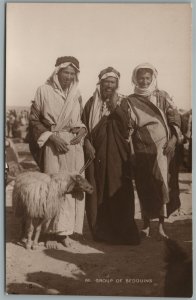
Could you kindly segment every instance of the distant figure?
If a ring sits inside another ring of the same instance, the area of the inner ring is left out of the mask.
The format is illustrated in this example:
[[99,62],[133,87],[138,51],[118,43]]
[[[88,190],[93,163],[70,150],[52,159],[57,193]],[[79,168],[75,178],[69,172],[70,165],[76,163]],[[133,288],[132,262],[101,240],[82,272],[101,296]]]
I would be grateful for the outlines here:
[[188,168],[189,172],[192,172],[192,115],[190,115],[190,131],[189,146],[189,150],[188,148],[189,153]]
[[16,176],[20,173],[21,173],[23,169],[19,162],[19,157],[13,142],[8,138],[6,138],[5,145],[5,153],[6,157],[5,161],[6,163],[5,174],[6,180],[6,184],[8,184],[13,180],[15,180]]
[[167,238],[164,228],[164,219],[170,215],[174,211],[180,207],[178,176],[178,170],[176,164],[175,150],[176,144],[182,142],[182,135],[180,129],[180,117],[176,108],[167,92],[157,89],[157,72],[155,68],[149,64],[141,64],[134,69],[132,76],[132,81],[135,87],[134,92],[127,99],[129,108],[130,126],[130,131],[132,138],[133,147],[135,158],[135,178],[137,190],[141,206],[142,216],[144,224],[143,225],[142,235],[146,236],[150,236],[150,219],[159,218],[158,234],[159,238]]
[[21,111],[20,116],[20,122],[22,126],[28,125],[27,124],[27,120],[26,113],[23,109],[23,111]]
[[186,168],[189,171],[187,172],[192,172],[192,110],[191,110],[187,112],[186,112],[181,115],[181,119],[182,127],[181,125],[183,136],[184,134],[184,145],[182,153],[183,155],[182,159]]
[[129,164],[129,144],[127,140],[129,135],[128,126],[128,118],[123,106],[120,105],[123,98],[117,91],[120,77],[120,73],[112,67],[108,67],[100,72],[99,77],[99,81],[93,95],[88,101],[85,106],[83,114],[83,121],[88,130],[88,134],[85,139],[84,148],[86,160],[93,160],[86,170],[86,174],[88,181],[94,186],[94,193],[91,195],[86,195],[86,212],[89,224],[93,237],[96,241],[100,241],[116,244],[136,245],[140,243],[139,233],[134,218],[135,207],[134,206],[134,194],[132,182],[131,171]]
[[7,119],[7,130],[8,138],[12,138],[14,137],[14,133],[13,130],[14,132],[14,127],[16,124],[16,117],[14,113],[12,112],[11,111]]

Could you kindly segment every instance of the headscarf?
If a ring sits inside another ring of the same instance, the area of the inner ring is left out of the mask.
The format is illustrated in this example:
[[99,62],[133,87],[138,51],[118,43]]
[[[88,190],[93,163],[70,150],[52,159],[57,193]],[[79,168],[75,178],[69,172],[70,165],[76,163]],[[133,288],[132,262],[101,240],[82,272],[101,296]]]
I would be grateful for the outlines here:
[[103,111],[103,102],[101,98],[100,86],[101,80],[103,80],[109,77],[113,77],[117,79],[119,82],[120,77],[120,73],[112,67],[108,67],[100,72],[99,77],[98,75],[99,80],[98,85],[97,83],[96,89],[93,95],[93,102],[90,113],[89,120],[89,127],[90,133],[94,127],[95,127],[102,117],[104,115],[108,115],[109,113],[109,112],[106,107]]
[[57,58],[55,65],[55,67],[56,67],[64,63],[68,62],[73,64],[75,68],[79,71],[79,62],[75,57],[71,56],[63,56],[65,57],[61,57]]
[[[46,84],[48,84],[52,86],[62,97],[66,99],[69,93],[72,93],[77,91],[78,87],[78,75],[80,71],[79,68],[79,63],[77,59],[73,57],[70,56],[67,56],[63,57],[57,58],[55,66],[55,69],[49,78],[47,79]],[[58,73],[60,70],[61,69],[69,67],[67,66],[72,66],[75,70],[76,71],[76,75],[74,77],[74,81],[72,82],[70,88],[65,91],[63,91],[58,79]]]
[[120,78],[120,74],[117,70],[112,67],[107,67],[107,68],[102,70],[98,76],[99,80],[99,84],[101,81],[102,80],[103,80],[109,77],[113,77],[119,80]]
[[[55,131],[59,131],[63,128],[70,117],[71,112],[74,110],[75,104],[81,96],[80,92],[78,88],[78,82],[79,64],[74,64],[72,57],[65,57],[57,59],[54,72],[52,74],[46,82],[46,84],[47,84],[51,85],[56,92],[64,98],[65,102],[60,114],[58,118],[58,121],[54,129]],[[58,79],[58,73],[60,69],[68,67],[68,66],[73,66],[76,71],[76,75],[70,87],[66,91],[63,91]]]
[[[134,91],[134,93],[139,95],[146,96],[150,96],[157,88],[157,77],[158,73],[157,71],[151,64],[147,63],[143,63],[143,64],[138,65],[134,70],[132,74],[132,81],[135,86]],[[152,70],[152,81],[148,88],[141,88],[138,86],[137,77],[137,73],[139,69],[148,69]]]

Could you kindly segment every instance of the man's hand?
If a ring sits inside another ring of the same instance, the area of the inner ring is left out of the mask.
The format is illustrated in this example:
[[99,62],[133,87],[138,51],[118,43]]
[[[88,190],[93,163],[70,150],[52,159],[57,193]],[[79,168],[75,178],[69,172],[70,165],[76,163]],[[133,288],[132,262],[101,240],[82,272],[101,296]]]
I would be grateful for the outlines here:
[[163,154],[168,156],[171,155],[173,156],[175,151],[175,147],[176,145],[177,139],[175,135],[173,135],[168,142],[167,141],[163,147]]
[[95,149],[91,143],[88,139],[86,139],[84,144],[85,148],[85,152],[88,158],[93,159],[95,158]]
[[67,153],[69,150],[68,145],[63,139],[58,136],[54,134],[52,134],[49,138],[49,140],[55,148],[57,152],[63,154],[63,153]]
[[86,128],[85,127],[79,128],[77,127],[72,129],[72,133],[77,133],[77,136],[73,138],[70,142],[71,145],[75,145],[79,143],[80,143],[81,139],[85,136],[86,130]]

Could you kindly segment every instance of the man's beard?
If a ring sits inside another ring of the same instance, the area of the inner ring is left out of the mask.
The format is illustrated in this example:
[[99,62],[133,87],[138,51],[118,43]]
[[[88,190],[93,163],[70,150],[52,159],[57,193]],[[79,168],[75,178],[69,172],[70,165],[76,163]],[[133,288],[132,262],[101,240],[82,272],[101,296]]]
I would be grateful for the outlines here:
[[68,82],[63,82],[61,85],[61,86],[63,90],[68,89],[70,88],[72,81],[66,81]]
[[113,90],[110,92],[104,91],[104,89],[101,93],[102,99],[104,100],[108,99],[112,99],[116,91],[116,90],[117,89]]

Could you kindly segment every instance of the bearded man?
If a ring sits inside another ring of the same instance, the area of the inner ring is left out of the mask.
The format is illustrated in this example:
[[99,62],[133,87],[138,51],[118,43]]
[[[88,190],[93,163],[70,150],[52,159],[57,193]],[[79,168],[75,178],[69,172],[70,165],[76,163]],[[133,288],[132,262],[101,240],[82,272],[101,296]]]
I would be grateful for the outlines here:
[[93,237],[97,241],[102,241],[114,244],[122,244],[137,245],[140,241],[137,227],[134,220],[134,194],[130,170],[129,159],[129,155],[130,151],[128,142],[129,132],[127,114],[122,104],[122,97],[117,91],[119,85],[120,73],[112,67],[108,67],[100,72],[99,79],[95,92],[85,105],[82,117],[82,121],[86,126],[88,132],[84,142],[84,151],[86,161],[93,160],[86,170],[86,176],[88,180],[94,187],[94,191],[92,195],[86,195],[86,212],[89,224]]

